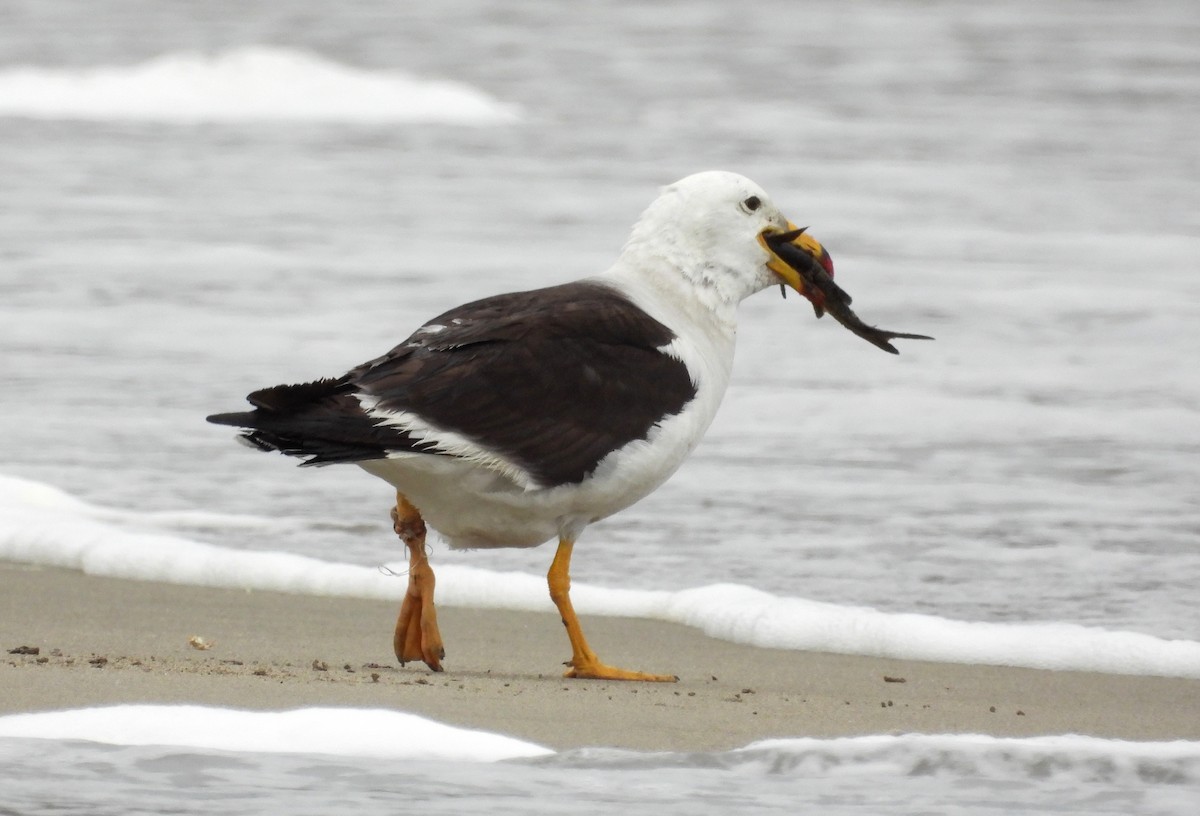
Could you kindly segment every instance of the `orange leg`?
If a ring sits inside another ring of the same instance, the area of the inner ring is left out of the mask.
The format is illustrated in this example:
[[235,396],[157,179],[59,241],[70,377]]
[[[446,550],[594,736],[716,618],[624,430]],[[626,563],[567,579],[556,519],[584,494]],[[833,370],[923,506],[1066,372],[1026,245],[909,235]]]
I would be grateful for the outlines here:
[[629,680],[663,682],[676,682],[678,677],[671,675],[658,675],[615,668],[602,663],[588,645],[583,633],[569,596],[570,584],[569,568],[574,542],[566,539],[561,539],[547,577],[551,597],[559,611],[571,643],[573,655],[564,677],[616,680]]
[[409,552],[409,584],[399,612],[394,635],[394,651],[402,666],[411,660],[422,660],[435,672],[443,671],[440,661],[446,655],[437,623],[434,601],[435,578],[425,553],[426,526],[418,510],[401,494],[397,492],[397,504],[391,511],[395,532],[404,542]]

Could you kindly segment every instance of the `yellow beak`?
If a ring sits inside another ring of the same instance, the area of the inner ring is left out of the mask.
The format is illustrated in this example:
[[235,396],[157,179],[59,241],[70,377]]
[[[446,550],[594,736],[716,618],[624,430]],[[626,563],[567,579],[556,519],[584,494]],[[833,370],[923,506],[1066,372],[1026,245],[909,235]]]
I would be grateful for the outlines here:
[[[767,235],[776,234],[772,229],[759,234],[758,241],[768,254],[767,267],[779,277],[782,283],[786,284],[818,306],[823,306],[824,299],[823,294],[808,287],[799,272],[782,259],[772,248],[767,239]],[[833,271],[830,256],[818,240],[806,232],[802,232],[790,243],[813,257],[832,277]],[[792,232],[801,229],[789,220],[786,232]]]

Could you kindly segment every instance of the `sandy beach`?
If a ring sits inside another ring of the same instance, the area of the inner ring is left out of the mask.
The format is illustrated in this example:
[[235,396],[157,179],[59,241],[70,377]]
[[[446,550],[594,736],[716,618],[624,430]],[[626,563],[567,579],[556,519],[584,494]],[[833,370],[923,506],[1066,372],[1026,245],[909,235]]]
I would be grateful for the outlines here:
[[[249,709],[284,709],[308,706],[382,707],[418,713],[444,722],[508,734],[558,749],[601,745],[642,750],[725,750],[770,737],[827,737],[888,733],[981,733],[1002,736],[1077,734],[1136,740],[1200,739],[1200,681],[1179,679],[919,662],[760,649],[715,640],[684,627],[651,621],[593,617],[584,622],[597,653],[614,664],[679,675],[678,684],[643,684],[566,680],[559,676],[568,645],[553,615],[442,607],[439,617],[447,644],[446,672],[435,675],[422,665],[398,666],[390,652],[393,604],[375,601],[215,589],[93,577],[72,571],[5,563],[0,565],[0,714],[126,703],[189,703]],[[188,642],[196,636],[212,647],[198,650]]]

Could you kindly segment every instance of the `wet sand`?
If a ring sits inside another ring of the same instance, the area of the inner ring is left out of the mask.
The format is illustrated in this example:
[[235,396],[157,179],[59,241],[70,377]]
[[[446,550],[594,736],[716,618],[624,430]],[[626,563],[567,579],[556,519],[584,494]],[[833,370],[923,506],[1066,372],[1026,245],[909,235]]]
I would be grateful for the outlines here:
[[[614,665],[680,676],[678,683],[654,684],[569,680],[560,677],[569,648],[559,620],[549,614],[441,607],[438,614],[447,647],[446,672],[433,674],[422,663],[399,667],[390,651],[396,606],[389,602],[217,589],[94,577],[71,571],[0,562],[0,714],[128,703],[183,703],[254,709],[341,706],[406,710],[452,724],[498,732],[561,749],[583,746],[682,751],[725,750],[770,737],[826,737],[915,732],[1022,736],[1070,733],[1137,740],[1200,739],[1200,680],[906,661],[756,648],[719,641],[673,623],[585,616],[583,625],[597,654]],[[197,637],[211,648],[197,649],[188,641]]]

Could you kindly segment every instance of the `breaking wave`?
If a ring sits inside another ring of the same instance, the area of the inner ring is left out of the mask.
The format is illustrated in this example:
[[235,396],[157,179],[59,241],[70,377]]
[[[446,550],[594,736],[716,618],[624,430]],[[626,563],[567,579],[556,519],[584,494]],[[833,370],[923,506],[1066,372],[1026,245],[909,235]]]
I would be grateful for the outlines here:
[[0,116],[103,121],[128,120],[172,123],[294,121],[359,124],[404,123],[436,123],[482,125],[512,122],[518,118],[518,110],[465,83],[438,79],[423,79],[399,71],[363,69],[335,62],[314,53],[277,47],[253,46],[211,55],[178,51],[128,66],[105,65],[80,68],[55,68],[40,66],[0,66]]

